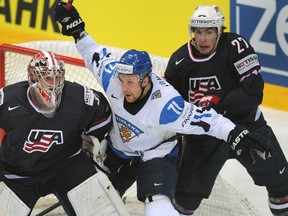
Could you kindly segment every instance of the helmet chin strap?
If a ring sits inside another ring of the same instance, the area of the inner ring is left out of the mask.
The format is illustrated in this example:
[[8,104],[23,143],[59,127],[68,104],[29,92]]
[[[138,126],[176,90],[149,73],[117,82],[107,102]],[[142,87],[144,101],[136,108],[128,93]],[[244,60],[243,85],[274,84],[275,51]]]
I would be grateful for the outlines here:
[[143,82],[144,81],[140,81],[141,83],[141,93],[137,100],[134,102],[139,102],[137,101],[141,100],[142,97],[144,93],[145,89],[148,85],[148,84],[145,86],[144,87],[142,86]]
[[210,54],[214,52],[216,49],[218,45],[219,40],[222,33],[221,33],[217,35],[217,37],[214,47],[211,52]]
[[141,87],[141,93],[139,97],[138,98],[134,103],[140,101],[142,98],[144,94],[144,92],[146,88],[149,84],[150,83],[150,79],[148,76],[149,81],[148,82],[143,88],[142,84],[143,86],[144,77],[141,81],[141,79],[139,80]]

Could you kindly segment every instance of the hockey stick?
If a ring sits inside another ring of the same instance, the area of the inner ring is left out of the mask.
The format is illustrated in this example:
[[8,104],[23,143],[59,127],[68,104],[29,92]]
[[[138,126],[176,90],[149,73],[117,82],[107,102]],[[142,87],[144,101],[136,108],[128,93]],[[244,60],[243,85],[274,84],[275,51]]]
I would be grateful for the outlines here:
[[98,169],[102,172],[106,174],[108,177],[110,174],[110,173],[102,168],[92,157],[90,159],[93,164],[94,165],[95,165],[97,169]]
[[56,203],[44,210],[35,216],[43,216],[48,213],[60,206],[62,205],[60,204],[62,203],[58,202]]

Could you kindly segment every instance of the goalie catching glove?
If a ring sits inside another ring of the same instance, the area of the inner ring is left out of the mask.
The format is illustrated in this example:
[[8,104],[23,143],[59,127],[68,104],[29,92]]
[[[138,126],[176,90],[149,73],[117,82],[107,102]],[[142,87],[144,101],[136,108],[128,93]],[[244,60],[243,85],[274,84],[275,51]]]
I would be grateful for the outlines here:
[[254,132],[250,132],[249,130],[242,126],[236,126],[230,133],[228,137],[228,144],[230,144],[232,149],[236,152],[236,155],[240,157],[248,163],[253,165],[256,161],[256,157],[262,160],[266,160],[267,158],[271,157],[271,150],[269,145],[267,139],[260,134]]
[[61,2],[56,5],[54,12],[54,20],[56,23],[60,23],[62,27],[62,34],[68,36],[73,36],[75,40],[76,41],[80,39],[84,34],[85,36],[85,24],[83,20],[81,18],[78,12],[74,6],[66,7],[67,3]]

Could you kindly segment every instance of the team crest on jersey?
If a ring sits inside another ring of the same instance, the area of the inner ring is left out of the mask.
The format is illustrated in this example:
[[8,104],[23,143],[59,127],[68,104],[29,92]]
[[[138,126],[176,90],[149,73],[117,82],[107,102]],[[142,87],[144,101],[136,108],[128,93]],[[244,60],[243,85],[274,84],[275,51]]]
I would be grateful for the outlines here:
[[140,134],[144,133],[144,132],[133,124],[126,120],[115,114],[116,119],[118,126],[121,138],[123,142],[123,143],[128,142],[129,142],[135,137],[139,137],[140,135]]
[[221,89],[220,83],[219,82],[216,76],[212,76],[208,77],[192,78],[189,79],[189,89],[188,96],[189,102],[194,103],[198,102],[204,95],[209,89]]
[[152,100],[157,98],[161,98],[162,94],[161,96],[161,92],[162,91],[159,90],[155,91],[153,94],[152,92],[151,99]]
[[59,145],[63,144],[64,142],[63,137],[63,133],[62,131],[54,130],[42,130],[32,129],[30,132],[26,141],[24,144],[23,150],[28,153],[37,152],[47,152],[54,144]]
[[4,95],[3,88],[1,88],[0,91],[0,106],[3,104],[4,100]]

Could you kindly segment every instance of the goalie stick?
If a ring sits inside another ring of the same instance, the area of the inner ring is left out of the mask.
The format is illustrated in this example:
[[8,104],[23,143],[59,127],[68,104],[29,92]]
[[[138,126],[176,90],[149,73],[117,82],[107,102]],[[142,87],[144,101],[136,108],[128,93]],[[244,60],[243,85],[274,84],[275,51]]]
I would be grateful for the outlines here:
[[60,204],[62,203],[58,202],[54,204],[41,212],[34,216],[43,216],[55,209],[60,206],[62,205]]

